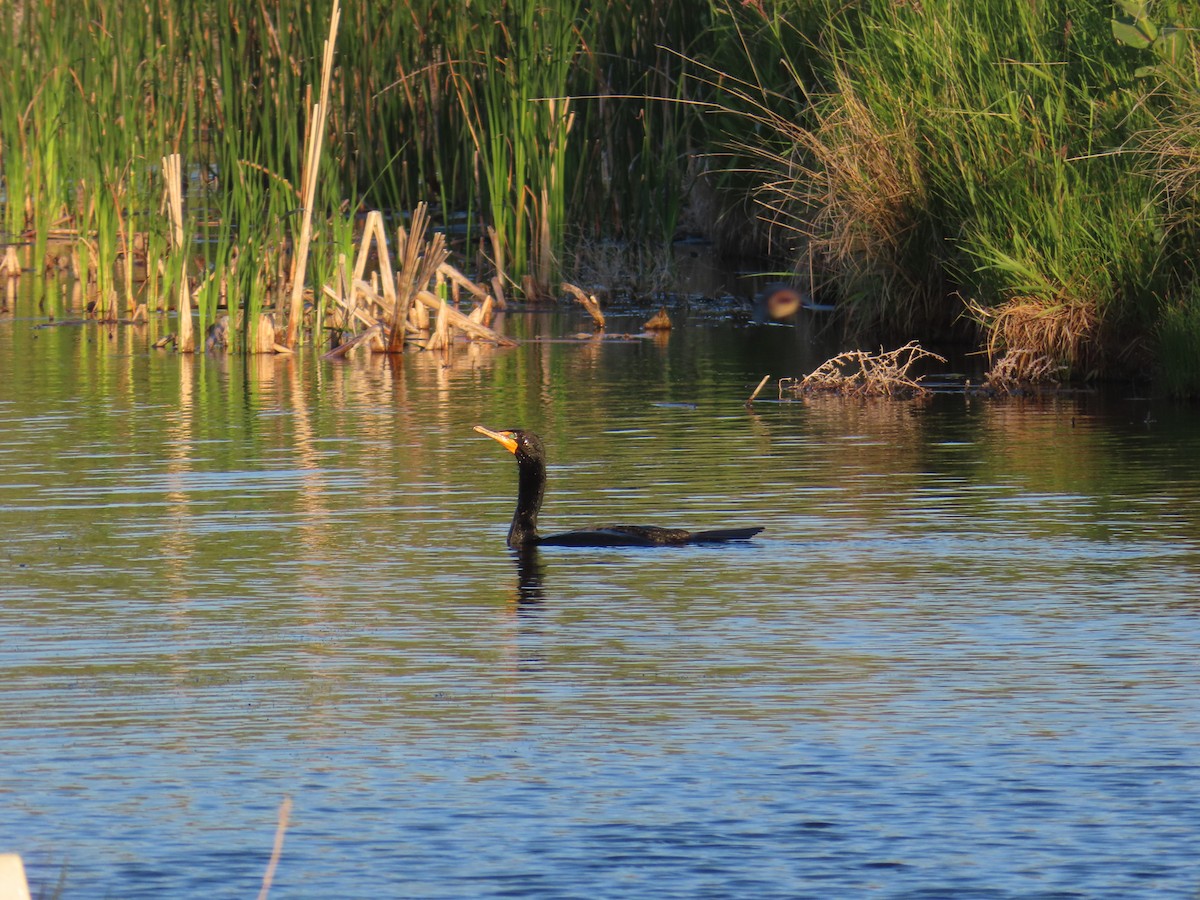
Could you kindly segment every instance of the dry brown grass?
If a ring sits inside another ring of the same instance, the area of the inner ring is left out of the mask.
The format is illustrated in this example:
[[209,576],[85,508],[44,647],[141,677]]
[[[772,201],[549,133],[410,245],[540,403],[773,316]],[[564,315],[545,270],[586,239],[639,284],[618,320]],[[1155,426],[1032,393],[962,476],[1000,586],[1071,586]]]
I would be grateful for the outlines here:
[[1094,353],[1098,325],[1097,312],[1094,304],[1082,301],[1067,301],[1049,304],[1042,300],[1029,297],[1015,297],[996,307],[985,307],[974,301],[968,302],[968,312],[988,331],[987,350],[994,371],[1003,363],[1005,368],[996,374],[1001,379],[1016,375],[1022,381],[1057,380],[1060,375],[1088,367]]
[[901,347],[890,351],[881,350],[875,354],[860,350],[846,351],[828,360],[803,379],[781,378],[779,384],[780,400],[788,393],[795,397],[818,393],[835,393],[846,396],[868,397],[908,398],[931,393],[921,382],[924,376],[912,376],[910,371],[917,362],[928,359],[945,363],[944,357],[923,348],[914,340]]
[[[804,273],[823,272],[837,283],[839,293],[852,301],[846,311],[864,325],[872,325],[886,313],[900,329],[909,329],[922,318],[933,292],[930,284],[917,280],[907,259],[916,223],[913,212],[927,205],[914,124],[900,114],[892,124],[880,120],[844,72],[836,72],[836,90],[813,108],[817,127],[808,129],[763,110],[764,121],[785,139],[791,150],[777,154],[762,146],[745,145],[738,149],[759,162],[765,179],[756,196],[773,228],[800,238],[803,257],[796,265]],[[937,266],[925,265],[920,270],[933,273]]]
[[1039,355],[1032,351],[1019,349],[1009,351],[995,361],[985,377],[984,390],[1007,394],[1022,393],[1036,387],[1060,382],[1066,370],[1063,364],[1046,355]]

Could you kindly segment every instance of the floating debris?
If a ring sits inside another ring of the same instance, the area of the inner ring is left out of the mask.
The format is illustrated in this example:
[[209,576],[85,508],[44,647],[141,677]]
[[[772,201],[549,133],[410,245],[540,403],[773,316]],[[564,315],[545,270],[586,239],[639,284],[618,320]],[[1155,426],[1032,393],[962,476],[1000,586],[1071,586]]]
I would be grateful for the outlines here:
[[946,362],[940,355],[924,349],[914,340],[902,347],[889,351],[881,350],[875,354],[860,350],[846,351],[828,360],[803,379],[783,378],[779,379],[779,396],[782,401],[786,392],[794,398],[817,393],[833,393],[857,397],[908,398],[927,395],[931,392],[921,383],[924,376],[912,377],[909,373],[912,366],[919,361],[929,359]]
[[673,326],[665,307],[660,307],[659,311],[642,326],[646,331],[663,331],[670,330]]

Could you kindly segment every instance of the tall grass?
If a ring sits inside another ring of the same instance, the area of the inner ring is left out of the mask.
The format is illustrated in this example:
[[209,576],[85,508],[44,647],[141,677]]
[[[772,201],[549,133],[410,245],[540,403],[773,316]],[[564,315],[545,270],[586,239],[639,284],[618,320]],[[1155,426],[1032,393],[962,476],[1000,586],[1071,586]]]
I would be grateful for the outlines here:
[[[665,28],[700,35],[705,23],[674,0],[634,0],[590,7],[573,0],[488,0],[450,9],[434,0],[402,0],[394,4],[355,4],[344,16],[317,193],[313,199],[314,273],[333,271],[335,223],[363,207],[399,212],[431,200],[435,224],[467,223],[462,249],[470,249],[488,226],[496,227],[509,274],[538,293],[555,283],[570,216],[586,222],[589,233],[670,237],[678,218],[688,130],[682,109],[630,99],[571,99],[679,92],[679,59],[655,44]],[[279,260],[297,238],[303,212],[296,195],[330,0],[200,4],[174,0],[147,0],[134,16],[113,0],[86,0],[77,4],[0,4],[0,172],[5,190],[4,227],[37,236],[39,260],[55,225],[77,234],[105,309],[145,302],[157,309],[172,292],[151,262],[147,284],[133,284],[119,261],[166,255],[168,244],[158,160],[177,151],[184,159],[189,214],[202,220],[204,271],[197,271],[201,329],[228,302],[248,345],[260,310],[274,310],[282,291]]]
[[950,0],[845,5],[820,0],[730,11],[731,27],[758,61],[772,54],[792,63],[771,68],[757,65],[729,94],[743,121],[770,133],[765,140],[736,140],[737,148],[762,175],[759,195],[775,225],[791,231],[799,250],[799,269],[812,275],[817,290],[838,297],[854,324],[905,333],[945,333],[964,310],[963,300],[1000,314],[980,317],[986,329],[1020,321],[1013,337],[1036,342],[1040,320],[1043,345],[1026,348],[1054,356],[1080,371],[1124,356],[1130,327],[1144,334],[1157,313],[1156,295],[1170,289],[1180,261],[1164,237],[1163,208],[1134,143],[1138,134],[1157,126],[1152,85],[1139,77],[1146,55],[1116,41],[1108,8],[1084,2],[1057,4],[957,3]]
[[520,286],[527,272],[531,277],[529,293],[544,294],[556,278],[558,240],[563,231],[567,141],[574,121],[568,96],[570,76],[582,43],[577,3],[500,2],[488,20],[471,32],[469,66],[461,70],[455,84],[465,120],[468,124],[481,173],[491,221],[498,234],[511,279]]
[[[1160,317],[1190,293],[1200,239],[1197,76],[1192,5],[1121,0],[1115,7],[1076,0],[1059,4],[795,0],[748,2],[484,0],[451,8],[434,0],[352,5],[341,20],[323,153],[313,196],[301,201],[299,191],[331,0],[278,0],[255,4],[145,0],[135,16],[112,0],[69,4],[0,3],[0,170],[5,192],[4,228],[36,238],[38,263],[56,227],[73,234],[93,276],[96,307],[107,313],[165,306],[184,276],[196,280],[199,333],[226,310],[243,347],[253,347],[261,312],[310,328],[323,316],[321,291],[297,314],[288,307],[291,250],[312,215],[311,280],[333,278],[364,209],[384,209],[394,218],[423,202],[456,249],[470,253],[490,225],[507,274],[533,295],[553,286],[569,235],[622,238],[640,245],[668,242],[689,220],[711,231],[715,218],[688,188],[723,153],[731,233],[744,234],[755,203],[801,276],[842,305],[852,326],[925,336],[979,329],[998,351],[1018,341],[1084,372],[1131,362],[1152,352]],[[198,240],[189,268],[157,270],[170,245],[158,160],[173,152],[183,156],[191,230]],[[715,97],[733,115],[711,116]]]

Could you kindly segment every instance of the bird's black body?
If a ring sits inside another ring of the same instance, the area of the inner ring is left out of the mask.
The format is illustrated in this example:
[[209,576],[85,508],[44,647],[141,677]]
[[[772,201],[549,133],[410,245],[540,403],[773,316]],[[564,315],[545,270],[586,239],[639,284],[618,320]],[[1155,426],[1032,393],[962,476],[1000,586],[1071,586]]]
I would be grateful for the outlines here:
[[763,529],[758,527],[698,531],[652,526],[619,525],[590,530],[575,531],[543,537],[537,533],[537,519],[544,497],[546,477],[545,449],[540,439],[535,433],[523,430],[493,431],[477,425],[475,430],[495,440],[515,455],[519,472],[517,504],[508,535],[508,545],[513,548],[536,546],[564,546],[587,547],[631,546],[644,547],[726,542],[750,539]]

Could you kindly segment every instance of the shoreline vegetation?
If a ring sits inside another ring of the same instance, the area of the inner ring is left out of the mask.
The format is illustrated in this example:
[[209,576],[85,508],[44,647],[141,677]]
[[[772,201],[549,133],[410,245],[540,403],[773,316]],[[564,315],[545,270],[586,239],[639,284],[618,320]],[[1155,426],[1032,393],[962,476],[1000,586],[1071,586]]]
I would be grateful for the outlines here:
[[486,341],[491,310],[513,300],[591,299],[656,267],[679,237],[704,237],[718,254],[756,257],[818,303],[835,305],[848,342],[964,341],[985,351],[994,371],[1015,382],[1151,375],[1168,395],[1200,396],[1200,9],[1183,2],[1020,4],[942,0],[757,0],[581,2],[489,0],[464,6],[417,0],[339,8],[335,0],[236,3],[229,0],[142,0],[136,7],[100,0],[65,5],[19,0],[0,6],[0,282],[67,270],[80,282],[90,312],[115,322],[178,309],[177,348],[287,353],[308,342],[337,357],[360,346],[398,353],[417,336],[422,347],[446,346],[452,326]]

